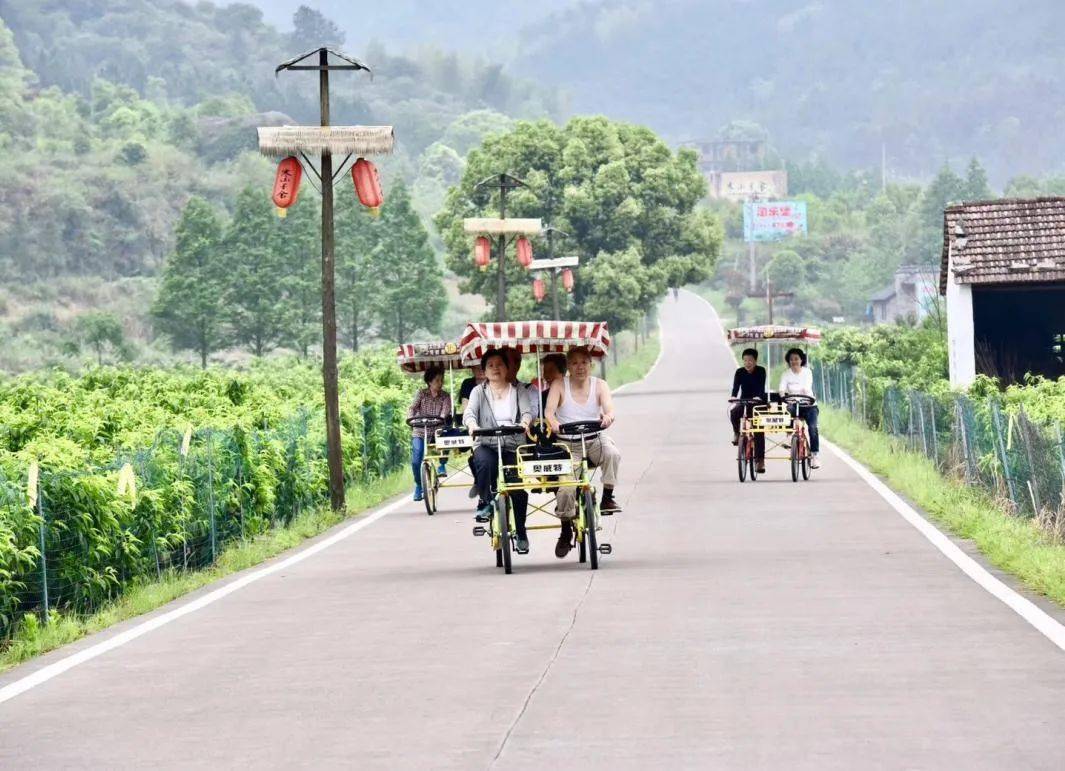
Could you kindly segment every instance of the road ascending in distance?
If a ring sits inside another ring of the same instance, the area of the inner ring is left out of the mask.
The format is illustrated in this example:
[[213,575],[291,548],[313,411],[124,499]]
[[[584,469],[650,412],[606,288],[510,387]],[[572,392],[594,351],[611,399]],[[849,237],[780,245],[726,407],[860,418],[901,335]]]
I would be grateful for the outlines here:
[[[615,547],[598,572],[554,559],[552,534],[533,534],[531,555],[516,558],[514,575],[501,575],[484,540],[472,538],[471,503],[462,491],[447,491],[434,518],[412,501],[323,550],[0,703],[0,767],[293,767],[513,769],[784,768],[1065,768],[1065,653],[959,570],[838,458],[827,452],[812,482],[794,485],[783,463],[755,484],[738,484],[724,407],[734,366],[710,307],[688,292],[662,305],[663,356],[649,378],[618,395],[615,437],[624,454],[620,515],[606,520],[601,538]],[[0,677],[0,688],[142,622],[141,618]]]

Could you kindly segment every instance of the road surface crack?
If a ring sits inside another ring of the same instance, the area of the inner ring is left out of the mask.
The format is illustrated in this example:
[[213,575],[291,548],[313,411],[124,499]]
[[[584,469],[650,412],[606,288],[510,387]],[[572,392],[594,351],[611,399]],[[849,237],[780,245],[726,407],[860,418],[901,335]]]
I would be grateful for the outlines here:
[[527,695],[522,705],[521,709],[508,728],[487,769],[493,768],[501,756],[514,730],[525,714],[532,700],[545,680],[554,664],[557,660],[567,640],[574,628],[579,612],[589,593],[595,577],[595,572],[589,576],[587,584],[573,611],[570,623],[561,638],[553,654],[547,663],[540,676]]

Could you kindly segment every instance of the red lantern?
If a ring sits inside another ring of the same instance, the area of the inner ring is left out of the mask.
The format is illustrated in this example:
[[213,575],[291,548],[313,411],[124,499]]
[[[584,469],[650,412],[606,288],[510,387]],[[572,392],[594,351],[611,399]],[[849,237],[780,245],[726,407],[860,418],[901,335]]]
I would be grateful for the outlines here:
[[544,281],[537,277],[533,282],[533,294],[534,298],[538,303],[543,301],[546,294]]
[[371,214],[376,216],[383,202],[383,197],[378,172],[374,164],[364,158],[359,158],[352,166],[351,172],[356,192],[359,200],[362,205],[370,209]]
[[277,169],[273,191],[272,198],[280,217],[286,216],[287,208],[296,203],[302,176],[302,168],[297,158],[292,155],[281,160]]
[[526,237],[522,236],[517,239],[516,244],[517,260],[522,267],[528,269],[533,260],[533,255],[532,246],[530,242]]
[[574,275],[571,269],[565,268],[561,273],[563,288],[568,292],[572,292],[574,285]]
[[485,270],[489,265],[491,258],[491,242],[486,236],[480,236],[475,240],[474,249],[474,261],[478,268]]

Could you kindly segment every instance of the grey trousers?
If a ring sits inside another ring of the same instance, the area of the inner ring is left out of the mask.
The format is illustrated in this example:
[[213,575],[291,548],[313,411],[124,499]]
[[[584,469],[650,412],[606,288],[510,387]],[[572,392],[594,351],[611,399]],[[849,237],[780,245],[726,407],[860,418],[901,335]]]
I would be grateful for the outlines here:
[[[584,447],[580,441],[571,441],[561,440],[569,449],[575,465],[573,478],[579,478],[578,464],[584,457],[584,450],[587,449],[587,459],[591,465],[599,468],[604,486],[612,487],[616,484],[621,455],[616,445],[610,437],[602,433],[597,436],[586,440]],[[576,514],[576,487],[567,487],[557,490],[555,515],[562,519],[573,519]]]

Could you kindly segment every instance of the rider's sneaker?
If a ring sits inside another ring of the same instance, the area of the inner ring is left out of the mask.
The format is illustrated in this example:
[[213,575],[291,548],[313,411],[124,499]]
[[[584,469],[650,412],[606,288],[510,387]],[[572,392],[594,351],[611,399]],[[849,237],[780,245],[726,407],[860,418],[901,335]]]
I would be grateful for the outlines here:
[[604,489],[603,495],[600,505],[600,513],[607,515],[622,511],[621,508],[614,499],[612,490]]
[[819,453],[812,453],[810,461],[810,469],[816,469],[820,468],[819,457]]
[[764,462],[756,462],[756,473],[761,474],[766,474],[766,467]]
[[492,512],[492,507],[491,503],[481,503],[478,507],[475,514],[475,520],[479,523],[486,523],[491,520]]
[[416,486],[414,491],[413,498],[414,501],[422,501],[424,497],[423,492],[421,486]]
[[573,536],[572,527],[568,521],[563,521],[562,528],[558,540],[555,547],[555,553],[556,557],[561,559],[566,557],[572,548],[572,540]]
[[447,471],[446,464],[442,463],[438,467],[437,472],[439,477],[443,478],[447,476]]
[[517,536],[515,543],[515,551],[519,554],[528,554],[530,547],[527,536]]

